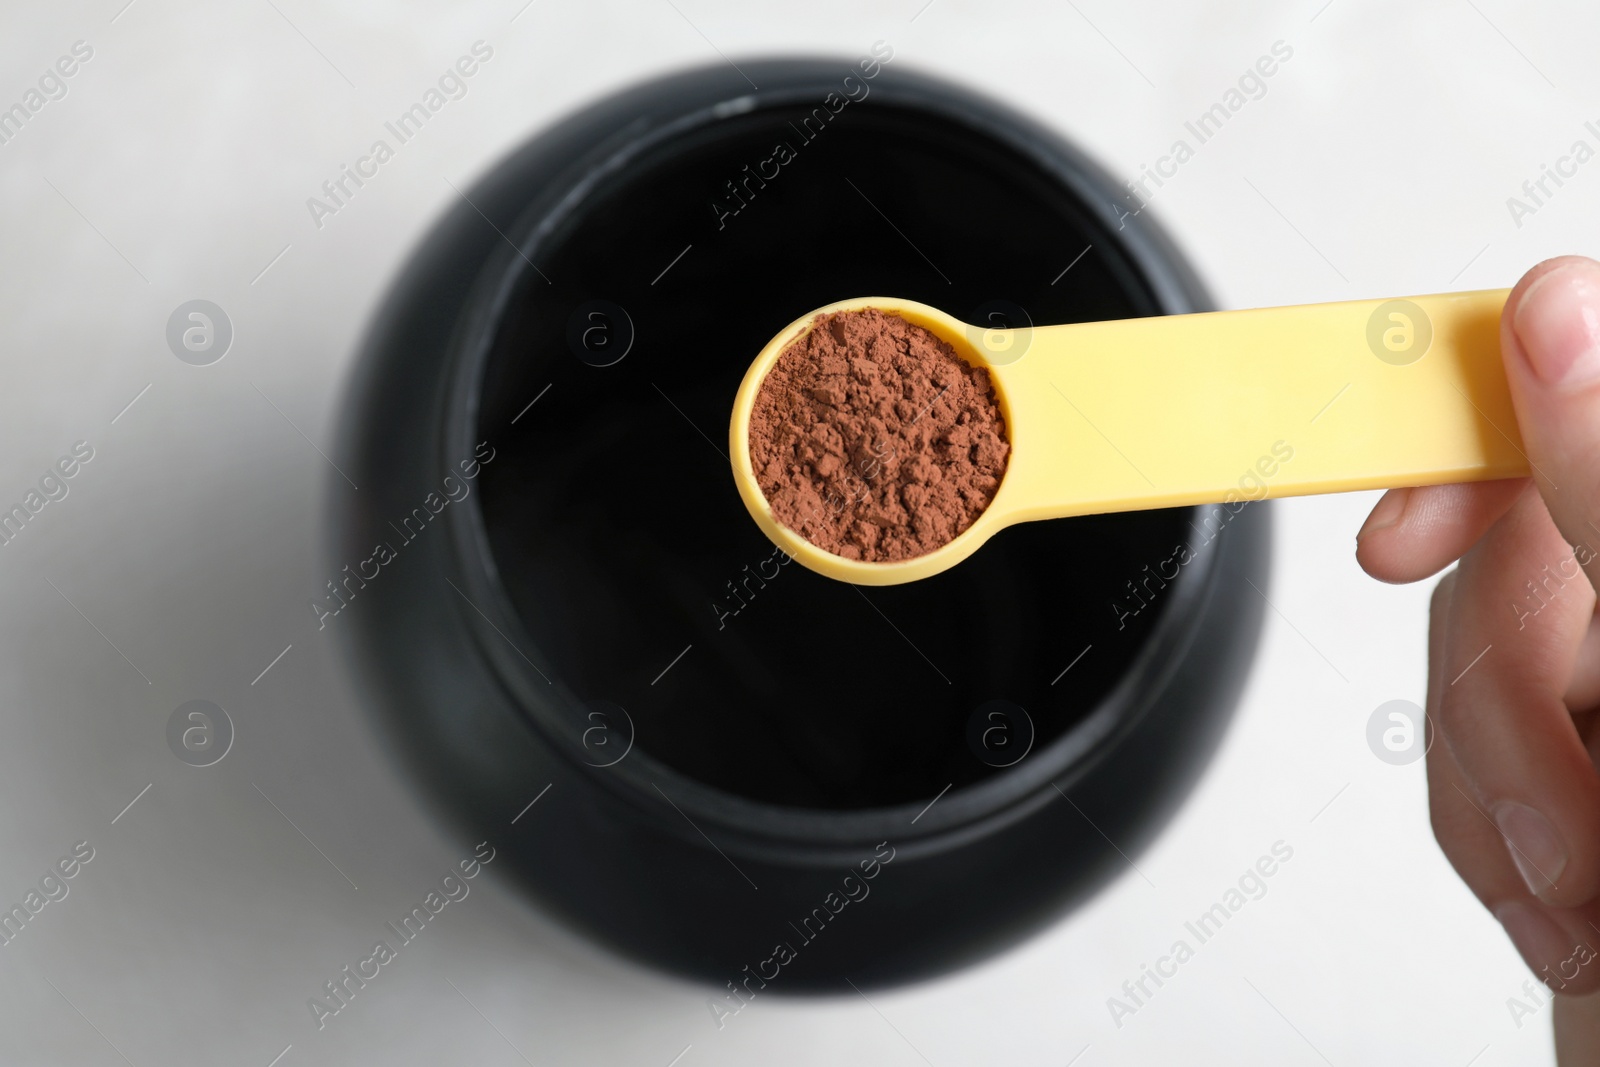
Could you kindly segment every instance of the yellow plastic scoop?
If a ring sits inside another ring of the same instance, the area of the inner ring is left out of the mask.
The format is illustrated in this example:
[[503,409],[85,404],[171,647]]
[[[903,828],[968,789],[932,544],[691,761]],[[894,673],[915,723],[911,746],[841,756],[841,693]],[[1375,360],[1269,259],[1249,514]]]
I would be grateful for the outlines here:
[[[810,570],[862,586],[899,584],[932,576],[964,560],[1000,529],[1017,522],[1108,512],[1203,504],[1238,508],[1253,499],[1512,477],[1529,473],[1499,355],[1499,318],[1509,290],[1463,293],[1014,329],[983,329],[916,302],[874,297],[837,302],[796,320],[771,340],[749,368],[735,399],[729,441],[734,478],[747,508],[769,538]],[[875,308],[931,330],[971,364],[989,368],[1011,445],[1007,470],[990,506],[958,537],[927,555],[895,562],[854,562],[819,548],[776,521],[757,483],[749,454],[749,420],[761,382],[780,354],[822,314]]]

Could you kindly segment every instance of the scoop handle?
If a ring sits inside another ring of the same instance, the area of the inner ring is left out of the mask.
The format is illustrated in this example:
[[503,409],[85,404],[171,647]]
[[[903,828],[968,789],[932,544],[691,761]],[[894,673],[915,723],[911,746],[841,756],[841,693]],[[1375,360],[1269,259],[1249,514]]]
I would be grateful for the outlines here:
[[981,343],[1004,396],[1013,448],[1011,468],[996,502],[1009,522],[1094,512],[1242,501],[1261,498],[1513,477],[1529,473],[1501,362],[1498,324],[1509,290],[1485,291],[1198,314],[992,332]]

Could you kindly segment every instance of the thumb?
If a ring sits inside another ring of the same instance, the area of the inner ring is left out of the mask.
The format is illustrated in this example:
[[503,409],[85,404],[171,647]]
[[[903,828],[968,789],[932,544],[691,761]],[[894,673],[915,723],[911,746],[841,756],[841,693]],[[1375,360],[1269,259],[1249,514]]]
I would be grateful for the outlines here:
[[1540,263],[1521,280],[1508,299],[1502,322],[1502,351],[1510,390],[1523,440],[1547,509],[1594,587],[1600,590],[1600,263],[1581,257],[1564,257]]

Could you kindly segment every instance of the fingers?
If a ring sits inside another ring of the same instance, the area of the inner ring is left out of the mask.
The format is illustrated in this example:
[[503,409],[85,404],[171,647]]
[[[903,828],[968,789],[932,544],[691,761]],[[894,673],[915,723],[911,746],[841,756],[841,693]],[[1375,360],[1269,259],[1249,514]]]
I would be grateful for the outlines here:
[[1524,445],[1552,518],[1588,573],[1590,583],[1600,588],[1600,466],[1594,462],[1600,454],[1600,264],[1580,257],[1563,257],[1540,264],[1520,281],[1507,301],[1501,329],[1502,355]]
[[1431,576],[1460,557],[1509,508],[1527,482],[1523,479],[1392,489],[1378,503],[1357,535],[1357,560],[1371,576],[1389,583],[1409,583]]
[[[1600,965],[1595,964],[1596,926],[1600,924],[1600,903],[1592,902],[1576,908],[1551,908],[1533,896],[1514,862],[1502,832],[1474,795],[1474,790],[1447,744],[1432,743],[1427,753],[1431,824],[1444,854],[1458,874],[1497,919],[1533,973],[1551,989],[1575,996],[1600,991]],[[1428,719],[1435,723],[1450,679],[1446,675],[1448,621],[1458,575],[1451,573],[1435,589],[1431,611]]]
[[[1358,536],[1358,559],[1372,575],[1392,582],[1422,578],[1461,552],[1461,566],[1436,590],[1430,639],[1430,726],[1440,734],[1429,755],[1430,804],[1435,832],[1454,868],[1498,919],[1528,964],[1551,988],[1577,997],[1600,993],[1600,773],[1578,724],[1591,734],[1600,701],[1600,626],[1594,618],[1595,589],[1600,587],[1600,406],[1600,264],[1571,256],[1539,265],[1512,290],[1501,323],[1502,356],[1523,442],[1534,476],[1533,482],[1403,491],[1384,497]],[[1561,1008],[1557,1023],[1573,1041],[1600,1037],[1595,1004]]]
[[1566,908],[1585,903],[1600,893],[1600,780],[1563,700],[1593,608],[1593,595],[1532,487],[1461,561],[1447,619],[1438,718],[1440,731],[1471,787],[1470,792],[1506,838],[1512,858],[1531,891],[1547,903]]

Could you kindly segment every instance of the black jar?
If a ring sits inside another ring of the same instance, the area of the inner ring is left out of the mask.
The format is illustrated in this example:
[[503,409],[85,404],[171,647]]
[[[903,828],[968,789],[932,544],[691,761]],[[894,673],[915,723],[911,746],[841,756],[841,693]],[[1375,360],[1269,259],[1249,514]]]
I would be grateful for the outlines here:
[[870,76],[852,60],[747,63],[696,71],[627,90],[550,129],[504,160],[449,209],[407,267],[371,329],[352,392],[345,442],[361,504],[341,494],[335,553],[380,567],[349,608],[372,709],[416,779],[456,827],[498,848],[496,867],[548,912],[630,957],[673,971],[771,992],[837,989],[929,977],[1013,944],[1120,874],[1184,795],[1225,726],[1259,633],[1269,534],[1265,509],[1180,509],[1035,523],[1005,531],[952,572],[910,585],[865,591],[817,576],[775,554],[740,504],[724,449],[732,398],[748,362],[775,331],[809,309],[855,295],[908,296],[973,321],[1055,323],[1205,310],[1195,276],[1147,216],[1130,215],[1118,184],[1061,139],[994,103],[889,63]]

